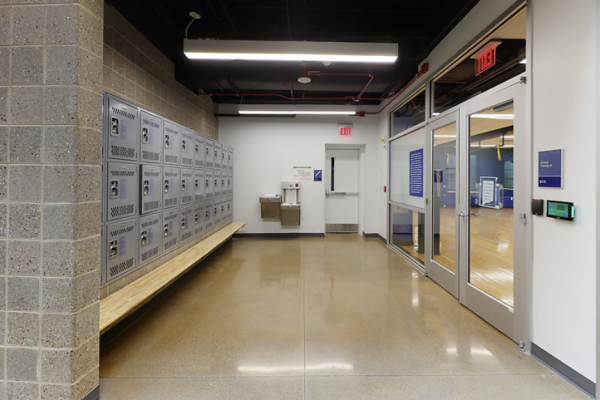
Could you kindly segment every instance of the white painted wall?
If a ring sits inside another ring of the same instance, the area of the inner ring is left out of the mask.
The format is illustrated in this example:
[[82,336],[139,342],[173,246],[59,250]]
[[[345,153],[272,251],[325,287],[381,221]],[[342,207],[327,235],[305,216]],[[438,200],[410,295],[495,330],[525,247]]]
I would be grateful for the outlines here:
[[[349,144],[364,145],[364,204],[362,216],[362,231],[369,233],[378,233],[380,224],[380,208],[385,206],[379,199],[379,181],[383,143],[378,136],[378,117],[298,116],[294,118],[264,118],[220,117],[219,122],[219,141],[234,148],[234,220],[248,222],[242,233],[323,233],[325,225],[325,189],[324,182],[302,181],[301,198],[301,225],[297,227],[282,227],[278,220],[262,220],[260,214],[259,195],[269,193],[281,193],[280,185],[282,181],[293,180],[293,166],[309,166],[315,169],[325,170],[325,144]],[[353,138],[342,138],[338,136],[338,123],[354,123]]]
[[532,60],[528,59],[528,67],[532,69],[534,166],[537,166],[537,151],[564,148],[564,189],[537,188],[537,167],[534,168],[534,197],[553,200],[574,201],[576,208],[576,221],[570,222],[537,217],[533,217],[533,319],[532,328],[533,342],[592,381],[596,381],[596,255],[597,235],[596,189],[597,97],[596,59],[597,21],[596,0],[580,0],[574,3],[562,0],[531,0],[530,9],[533,13],[533,27]]

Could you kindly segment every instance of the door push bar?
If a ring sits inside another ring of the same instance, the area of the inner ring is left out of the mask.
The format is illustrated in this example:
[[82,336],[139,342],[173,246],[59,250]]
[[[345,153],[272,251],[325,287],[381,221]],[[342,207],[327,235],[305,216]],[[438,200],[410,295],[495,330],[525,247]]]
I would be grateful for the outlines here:
[[360,193],[356,192],[337,192],[331,191],[328,189],[326,189],[326,197],[328,197],[331,195],[357,195]]

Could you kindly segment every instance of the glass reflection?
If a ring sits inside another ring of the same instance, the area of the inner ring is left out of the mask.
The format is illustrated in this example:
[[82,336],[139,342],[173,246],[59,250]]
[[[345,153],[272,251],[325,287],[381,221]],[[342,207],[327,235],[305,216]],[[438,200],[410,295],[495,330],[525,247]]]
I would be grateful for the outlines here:
[[513,218],[514,180],[513,163],[514,141],[514,111],[511,103],[507,103],[469,116],[470,142],[470,184],[471,194],[469,227],[470,235],[469,282],[476,287],[512,307],[514,303],[513,283],[514,279],[513,250]]
[[424,258],[425,240],[424,233],[425,214],[420,212],[413,211],[409,209],[395,205],[391,206],[392,223],[391,230],[392,244],[409,255],[413,259],[421,264],[424,264]]
[[456,208],[457,178],[456,137],[456,122],[433,131],[433,178],[432,182],[433,204],[433,260],[451,271],[456,273]]

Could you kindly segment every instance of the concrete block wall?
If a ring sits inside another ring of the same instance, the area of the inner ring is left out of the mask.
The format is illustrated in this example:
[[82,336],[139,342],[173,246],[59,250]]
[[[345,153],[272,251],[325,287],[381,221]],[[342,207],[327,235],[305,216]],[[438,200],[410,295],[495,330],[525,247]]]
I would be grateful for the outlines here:
[[96,0],[0,0],[0,399],[83,399],[98,386],[98,342],[100,259],[102,68],[104,2]]
[[103,81],[105,90],[135,104],[214,139],[218,139],[218,120],[214,115],[218,110],[209,97],[196,95],[174,79],[174,64],[154,46],[121,15],[111,6],[105,4],[104,33],[104,62]]
[[[116,95],[132,103],[212,138],[218,140],[218,120],[215,116],[217,109],[208,96],[197,96],[174,79],[174,64],[153,45],[120,14],[109,5],[105,4],[104,13],[104,37],[103,86],[105,91]],[[119,290],[193,246],[211,234],[209,231],[206,235],[196,238],[150,263],[102,288],[100,294],[101,299]]]

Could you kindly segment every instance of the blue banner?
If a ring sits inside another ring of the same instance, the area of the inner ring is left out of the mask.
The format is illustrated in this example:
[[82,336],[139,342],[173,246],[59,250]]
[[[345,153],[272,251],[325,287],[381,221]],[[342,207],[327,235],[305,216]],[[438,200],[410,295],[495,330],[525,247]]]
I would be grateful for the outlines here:
[[423,149],[419,149],[409,153],[410,158],[409,163],[409,170],[410,177],[409,181],[410,185],[409,192],[410,196],[423,197],[423,166],[424,162],[423,157]]
[[547,151],[540,151],[539,156],[538,187],[547,187],[562,188],[562,150],[551,150]]

